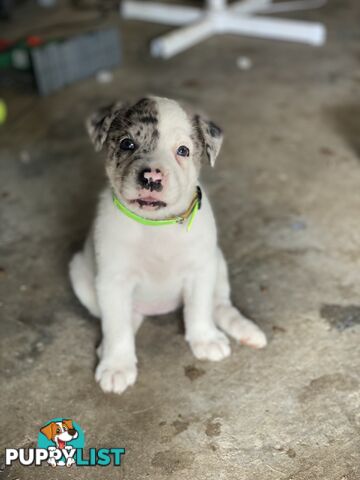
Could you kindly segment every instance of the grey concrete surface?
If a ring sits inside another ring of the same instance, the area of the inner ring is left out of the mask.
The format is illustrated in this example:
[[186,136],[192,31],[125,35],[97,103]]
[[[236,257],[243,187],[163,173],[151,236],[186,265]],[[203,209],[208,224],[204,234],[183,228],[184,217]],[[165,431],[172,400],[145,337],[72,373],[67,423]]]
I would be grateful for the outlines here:
[[[147,56],[146,41],[168,28],[130,21],[120,26],[126,48],[125,63],[108,86],[89,79],[46,98],[38,98],[29,91],[6,88],[1,93],[9,105],[9,120],[0,130],[1,259],[0,264],[1,314],[1,454],[6,447],[35,446],[40,425],[56,416],[73,418],[85,429],[87,447],[125,447],[127,452],[121,468],[27,468],[16,465],[1,472],[0,479],[77,479],[272,480],[353,480],[360,479],[360,395],[359,390],[360,292],[360,6],[356,0],[332,0],[322,9],[293,16],[324,21],[330,31],[327,45],[321,48],[235,37],[214,38],[169,61],[154,61]],[[266,331],[270,345],[261,352],[232,344],[233,356],[218,365],[194,360],[182,336],[178,314],[147,320],[137,337],[140,372],[136,385],[121,396],[103,394],[94,382],[95,346],[100,336],[100,325],[83,310],[69,288],[67,261],[83,240],[103,178],[101,156],[95,155],[83,129],[83,118],[96,107],[117,98],[135,98],[147,92],[184,99],[208,111],[226,132],[224,147],[215,169],[202,172],[217,215],[221,243],[229,261],[234,301]],[[70,15],[66,6],[38,15],[36,8],[24,6],[17,11],[18,24],[2,28],[2,34],[18,34],[46,23],[94,18],[92,12]],[[250,56],[254,68],[244,72],[235,67],[238,55]],[[120,24],[115,13],[104,24]]]

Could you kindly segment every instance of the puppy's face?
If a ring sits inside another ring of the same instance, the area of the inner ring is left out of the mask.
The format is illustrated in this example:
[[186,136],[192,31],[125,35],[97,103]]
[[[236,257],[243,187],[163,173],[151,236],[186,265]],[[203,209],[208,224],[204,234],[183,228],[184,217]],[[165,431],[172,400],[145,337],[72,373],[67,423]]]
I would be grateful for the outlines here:
[[111,186],[118,198],[131,210],[145,217],[154,219],[182,213],[188,206],[195,192],[201,165],[204,160],[213,166],[222,142],[222,132],[215,124],[198,115],[188,113],[175,101],[157,97],[149,97],[142,99],[133,105],[118,103],[97,112],[90,117],[87,122],[88,131],[96,149],[101,150],[104,146],[107,151],[106,170]]

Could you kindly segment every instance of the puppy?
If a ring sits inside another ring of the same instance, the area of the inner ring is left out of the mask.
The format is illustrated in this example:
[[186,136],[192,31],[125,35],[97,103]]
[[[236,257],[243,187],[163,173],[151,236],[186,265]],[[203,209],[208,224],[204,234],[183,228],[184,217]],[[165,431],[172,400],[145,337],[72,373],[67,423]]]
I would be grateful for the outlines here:
[[221,129],[203,116],[192,114],[173,100],[149,96],[133,104],[117,103],[94,114],[87,120],[87,129],[97,152],[104,148],[106,155],[105,164],[109,185],[101,195],[95,220],[83,250],[75,255],[70,264],[70,276],[73,288],[81,303],[94,315],[101,318],[103,338],[98,350],[99,360],[95,376],[104,392],[121,393],[137,379],[137,361],[135,349],[135,335],[145,316],[164,314],[184,306],[185,337],[195,357],[202,360],[220,361],[230,355],[229,341],[225,333],[241,343],[257,348],[266,346],[266,336],[255,324],[241,314],[231,303],[227,266],[223,255],[217,244],[217,231],[210,203],[198,181],[201,165],[205,162],[213,166],[220,149],[223,137]]

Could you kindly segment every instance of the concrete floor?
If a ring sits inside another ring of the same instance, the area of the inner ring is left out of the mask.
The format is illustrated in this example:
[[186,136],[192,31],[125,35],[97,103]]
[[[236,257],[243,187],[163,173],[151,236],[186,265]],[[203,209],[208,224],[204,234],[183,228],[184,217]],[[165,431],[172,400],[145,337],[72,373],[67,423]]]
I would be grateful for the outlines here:
[[[327,7],[295,16],[325,21],[329,30],[328,44],[321,48],[234,37],[214,38],[169,61],[154,61],[146,55],[146,42],[167,28],[130,21],[121,26],[126,48],[124,66],[116,72],[114,82],[106,86],[89,79],[42,100],[29,92],[9,88],[1,92],[10,109],[9,122],[0,131],[1,256],[0,269],[1,307],[1,452],[6,447],[34,446],[41,424],[56,416],[73,418],[85,429],[87,447],[125,447],[127,451],[121,468],[83,468],[61,469],[13,467],[2,472],[0,478],[30,480],[56,478],[100,479],[289,480],[354,480],[360,478],[360,357],[360,297],[360,122],[360,5],[356,0],[330,0]],[[218,218],[220,241],[229,261],[234,301],[266,331],[270,345],[261,352],[234,345],[232,357],[218,364],[196,362],[182,336],[178,314],[147,320],[137,338],[140,373],[136,385],[121,396],[103,394],[94,382],[95,346],[100,334],[99,323],[85,312],[71,292],[66,269],[70,257],[83,240],[103,178],[101,158],[94,153],[83,129],[83,118],[96,107],[117,98],[134,98],[148,92],[185,99],[208,111],[224,129],[227,136],[216,169],[202,172]],[[24,9],[18,11],[18,26],[2,28],[2,34],[23,32],[33,26],[69,18],[65,6],[46,15]],[[236,59],[240,55],[250,56],[254,68],[245,72],[236,69]],[[71,16],[73,20],[91,18],[90,12]],[[119,24],[115,13],[106,23]]]

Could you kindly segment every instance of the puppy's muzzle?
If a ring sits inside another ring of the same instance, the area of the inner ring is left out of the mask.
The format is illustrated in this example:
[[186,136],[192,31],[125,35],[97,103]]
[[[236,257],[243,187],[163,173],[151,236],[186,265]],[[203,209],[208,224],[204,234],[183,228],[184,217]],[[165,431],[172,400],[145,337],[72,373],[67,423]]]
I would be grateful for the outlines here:
[[164,184],[164,175],[161,170],[157,168],[153,169],[148,167],[139,171],[138,176],[138,182],[141,187],[142,188],[147,190],[160,192],[163,188]]

